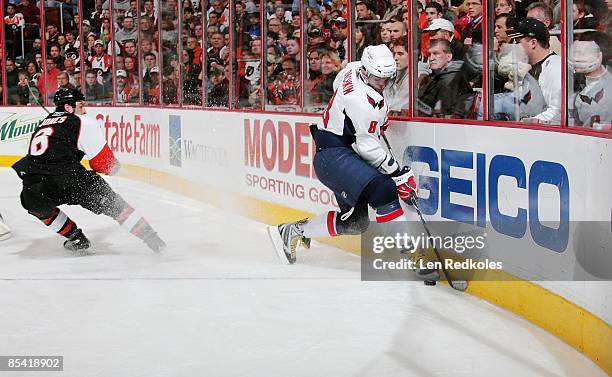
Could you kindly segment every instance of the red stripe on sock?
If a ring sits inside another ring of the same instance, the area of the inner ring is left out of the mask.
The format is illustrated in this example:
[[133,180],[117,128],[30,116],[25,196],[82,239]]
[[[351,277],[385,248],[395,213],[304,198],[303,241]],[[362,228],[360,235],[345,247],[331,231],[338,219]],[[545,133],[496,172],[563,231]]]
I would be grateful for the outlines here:
[[130,233],[135,234],[133,235],[139,236],[142,231],[148,224],[144,218],[141,218],[136,224],[130,231]]
[[68,219],[62,228],[58,233],[59,234],[63,236],[64,236],[71,230],[72,230],[75,225],[75,223],[70,219]]
[[129,216],[131,214],[135,211],[134,210],[132,207],[128,207],[124,209],[115,219],[119,224],[122,224]]
[[59,214],[59,210],[53,210],[54,214],[51,216],[47,218],[42,220],[44,224],[48,226],[57,218]]
[[403,208],[399,208],[387,214],[379,216],[377,214],[376,219],[377,223],[382,223],[391,221],[403,215],[404,213]]
[[327,217],[327,225],[328,231],[331,237],[337,236],[337,234],[335,226],[335,212],[333,211],[329,211]]

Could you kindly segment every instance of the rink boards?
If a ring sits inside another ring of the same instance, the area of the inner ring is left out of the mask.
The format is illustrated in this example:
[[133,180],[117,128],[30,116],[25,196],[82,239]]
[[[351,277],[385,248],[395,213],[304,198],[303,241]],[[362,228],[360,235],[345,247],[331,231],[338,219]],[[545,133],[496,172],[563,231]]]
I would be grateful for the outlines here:
[[[531,282],[478,282],[470,285],[469,292],[515,312],[554,333],[593,359],[609,373],[612,369],[612,345],[610,326],[612,322],[611,283],[573,280],[594,280],[584,260],[577,259],[575,222],[593,221],[610,222],[612,203],[612,178],[611,139],[525,129],[460,125],[395,122],[387,131],[395,152],[406,163],[410,163],[417,174],[422,196],[421,206],[429,219],[447,220],[489,230],[496,235],[492,250],[493,257],[505,262],[505,273]],[[295,219],[337,206],[331,192],[317,180],[312,164],[314,148],[308,129],[309,124],[321,121],[317,116],[139,108],[89,108],[89,114],[98,120],[110,146],[124,165],[124,174],[198,198],[269,223]],[[37,108],[3,108],[0,112],[0,162],[7,166],[26,150],[29,136],[45,112]],[[359,242],[355,237],[334,243],[350,251],[359,251]],[[594,245],[602,245],[606,237],[596,238]]]

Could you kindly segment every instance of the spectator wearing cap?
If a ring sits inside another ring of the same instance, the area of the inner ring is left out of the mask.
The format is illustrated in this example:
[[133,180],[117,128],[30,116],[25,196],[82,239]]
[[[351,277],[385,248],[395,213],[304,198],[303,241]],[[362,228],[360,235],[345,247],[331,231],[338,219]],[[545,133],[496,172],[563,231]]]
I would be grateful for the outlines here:
[[88,20],[86,19],[82,21],[81,31],[82,35],[86,36],[90,34],[92,29],[91,26],[91,22]]
[[88,58],[89,64],[92,70],[98,75],[99,79],[102,84],[111,85],[110,74],[111,76],[112,61],[112,57],[106,53],[103,42],[100,40],[96,40],[94,43],[94,54]]
[[348,30],[348,24],[346,20],[342,17],[336,17],[330,21],[332,28],[332,39],[334,42],[333,46],[336,50],[341,61],[343,66],[345,66],[347,62],[348,58],[348,40],[347,36]]
[[437,18],[432,20],[431,24],[424,30],[428,33],[430,40],[441,39],[447,40],[450,44],[451,52],[454,60],[463,60],[465,55],[465,47],[461,41],[456,36],[456,30],[451,22],[443,18]]
[[545,24],[538,20],[530,18],[527,19],[519,23],[517,29],[508,32],[514,39],[518,40],[523,49],[527,55],[530,64],[532,68],[529,72],[538,82],[542,91],[546,105],[545,111],[531,118],[526,120],[538,123],[550,123],[557,124],[560,120],[561,67],[561,58],[552,51],[551,52],[549,41],[549,33]]
[[396,75],[392,82],[384,89],[384,96],[387,100],[390,112],[394,115],[399,115],[408,109],[410,93],[410,85],[409,81],[410,77],[408,73],[408,67],[410,60],[410,54],[408,51],[408,38],[405,35],[397,40],[397,43],[394,44],[392,50],[396,64]]
[[420,113],[427,116],[440,116],[450,118],[464,118],[466,114],[466,104],[469,98],[473,96],[473,91],[462,69],[462,62],[453,59],[452,52],[449,41],[444,39],[435,39],[430,42],[428,53],[428,58],[430,67],[432,72],[429,76],[429,80],[425,82],[419,87],[418,96],[418,103],[417,107]]
[[575,96],[573,114],[576,126],[587,127],[602,130],[612,130],[612,76],[602,63],[603,55],[601,50],[597,43],[593,41],[579,41],[574,42],[572,48],[572,59],[573,67],[576,73],[585,75],[586,83],[580,92]]
[[[538,20],[544,24],[549,31],[553,28],[553,12],[550,6],[545,3],[541,2],[536,2],[530,4],[527,8],[527,17],[532,18]],[[558,55],[562,54],[561,53],[561,44],[559,39],[555,36],[551,36],[549,32],[549,40],[550,49]]]
[[156,105],[160,105],[160,83],[159,70],[157,66],[153,66],[150,70],[149,74],[150,80],[144,89],[143,98],[143,102],[147,104]]
[[124,70],[120,69],[116,71],[116,88],[115,99],[117,103],[128,103],[130,98],[130,86],[128,85],[127,72]]

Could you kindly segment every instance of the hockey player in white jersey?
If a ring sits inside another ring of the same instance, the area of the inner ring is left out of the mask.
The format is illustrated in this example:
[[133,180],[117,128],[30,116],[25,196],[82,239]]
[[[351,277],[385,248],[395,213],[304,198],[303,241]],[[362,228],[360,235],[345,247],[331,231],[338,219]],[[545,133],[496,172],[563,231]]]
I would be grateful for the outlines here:
[[0,214],[0,241],[8,240],[11,236],[11,231],[9,227],[5,223],[1,213]]
[[350,234],[354,235],[363,233],[369,226],[368,205],[376,211],[376,221],[380,223],[394,221],[408,221],[407,217],[400,204],[398,197],[410,204],[412,195],[417,195],[417,188],[413,174],[408,166],[401,167],[384,146],[380,136],[388,125],[388,106],[383,95],[383,90],[396,74],[396,63],[390,50],[384,45],[368,46],[364,51],[360,62],[350,62],[337,76],[334,83],[334,93],[324,114],[322,124],[310,126],[316,145],[316,152],[313,163],[318,179],[334,192],[340,211],[330,211],[309,219],[279,225],[278,230],[270,228],[270,234],[277,247],[277,252],[290,263],[296,263],[296,250],[300,243],[308,245],[312,237],[331,237]]

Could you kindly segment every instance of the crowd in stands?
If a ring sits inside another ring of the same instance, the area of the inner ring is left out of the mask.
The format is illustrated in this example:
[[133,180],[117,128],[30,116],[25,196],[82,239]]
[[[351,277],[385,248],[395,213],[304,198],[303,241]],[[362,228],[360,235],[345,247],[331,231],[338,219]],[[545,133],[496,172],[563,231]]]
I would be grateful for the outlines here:
[[[9,106],[51,102],[56,89],[65,86],[80,87],[88,101],[99,104],[133,104],[281,110],[321,112],[332,98],[334,78],[351,58],[360,59],[365,46],[385,43],[394,54],[398,68],[396,77],[385,90],[393,115],[408,115],[411,95],[413,111],[416,116],[471,119],[483,119],[483,63],[487,55],[489,67],[489,119],[551,124],[559,124],[561,117],[561,5],[559,0],[494,0],[487,4],[494,18],[489,24],[490,41],[483,33],[483,23],[487,20],[481,0],[354,0],[348,7],[347,0],[234,0],[231,13],[229,0],[45,0],[3,0],[2,16],[4,23],[2,50],[1,101]],[[605,129],[612,121],[611,69],[612,0],[576,0],[566,4],[572,7],[573,34],[567,56],[573,72],[567,80],[574,80],[567,105],[572,125]]]

